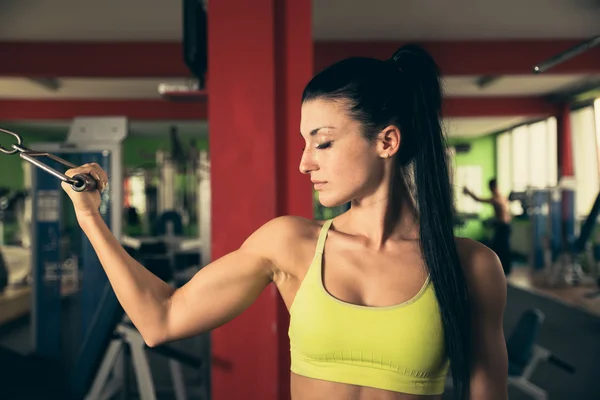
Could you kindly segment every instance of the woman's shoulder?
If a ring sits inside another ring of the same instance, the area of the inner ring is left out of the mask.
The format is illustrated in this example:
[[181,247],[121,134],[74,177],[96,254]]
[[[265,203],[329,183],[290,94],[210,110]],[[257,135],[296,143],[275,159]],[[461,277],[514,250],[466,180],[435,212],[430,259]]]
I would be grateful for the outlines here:
[[503,303],[506,293],[506,278],[499,259],[495,252],[483,244],[472,239],[456,237],[456,245],[459,257],[471,296],[474,300],[482,305],[489,303]]
[[246,241],[242,247],[248,251],[269,259],[276,268],[276,272],[281,271],[294,276],[299,273],[297,266],[306,264],[314,251],[318,236],[324,221],[318,221],[296,216],[281,216],[268,221],[254,232]]
[[276,239],[295,240],[314,236],[315,231],[320,230],[325,221],[312,220],[304,217],[287,215],[274,218],[263,225],[257,231],[267,238],[272,239]]
[[324,221],[318,221],[296,216],[279,216],[267,222],[259,228],[246,240],[245,247],[250,247],[260,251],[262,253],[267,253],[274,257],[283,253],[294,253],[303,250],[304,245],[310,244],[316,241]]
[[463,237],[455,237],[455,241],[458,253],[462,261],[471,261],[469,262],[478,261],[490,261],[496,256],[494,252],[488,247],[482,243],[472,239]]

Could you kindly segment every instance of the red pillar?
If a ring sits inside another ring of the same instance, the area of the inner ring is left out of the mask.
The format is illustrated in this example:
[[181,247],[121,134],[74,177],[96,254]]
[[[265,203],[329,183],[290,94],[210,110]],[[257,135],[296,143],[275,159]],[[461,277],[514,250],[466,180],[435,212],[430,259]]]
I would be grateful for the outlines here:
[[557,119],[558,147],[558,155],[559,177],[574,177],[573,154],[572,148],[571,127],[570,114],[571,112],[569,104],[564,104],[562,107]]
[[[574,169],[572,144],[571,113],[570,105],[566,103],[561,106],[557,121],[558,164],[559,170],[559,180],[562,178],[574,178]],[[576,210],[575,195],[574,191],[562,191],[561,195],[562,205],[562,223],[563,241],[570,242],[574,240]]]
[[[300,100],[302,89],[311,76],[313,67],[311,27],[311,0],[305,0],[221,0],[211,3],[208,9],[209,69],[209,93],[208,116],[210,131],[210,143],[212,198],[212,255],[217,258],[238,248],[249,235],[268,220],[284,213],[312,217],[311,183],[297,171],[303,143],[299,134]],[[251,307],[237,318],[212,332],[212,399],[217,400],[242,399],[289,399],[289,363],[288,314],[275,288],[272,284]]]

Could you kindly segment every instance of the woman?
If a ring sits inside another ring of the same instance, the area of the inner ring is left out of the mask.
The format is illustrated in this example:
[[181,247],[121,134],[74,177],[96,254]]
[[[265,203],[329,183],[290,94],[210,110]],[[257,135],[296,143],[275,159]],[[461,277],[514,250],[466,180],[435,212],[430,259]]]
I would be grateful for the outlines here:
[[[74,204],[78,221],[93,245],[121,304],[149,346],[209,331],[227,322],[247,308],[271,281],[276,285],[290,312],[291,368],[292,399],[403,399],[440,398],[450,363],[457,399],[506,399],[507,358],[502,326],[507,284],[498,259],[492,251],[473,241],[453,237],[451,198],[444,139],[440,125],[441,93],[437,66],[427,53],[415,46],[404,46],[387,61],[355,57],[339,62],[315,76],[303,91],[301,133],[306,143],[300,163],[301,172],[310,176],[323,206],[331,207],[351,201],[352,209],[330,221],[313,221],[291,216],[276,218],[255,231],[238,250],[206,266],[184,287],[175,290],[128,256],[98,215],[99,193],[77,193],[65,187]],[[105,187],[108,176],[96,165],[85,165],[67,174],[90,173]]]

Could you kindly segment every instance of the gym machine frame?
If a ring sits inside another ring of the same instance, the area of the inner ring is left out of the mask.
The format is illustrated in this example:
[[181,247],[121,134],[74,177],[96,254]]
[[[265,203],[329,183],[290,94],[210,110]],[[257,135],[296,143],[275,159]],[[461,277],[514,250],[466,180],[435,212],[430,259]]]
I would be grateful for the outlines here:
[[[115,181],[102,195],[101,215],[117,239],[121,230],[120,201],[122,189],[120,182],[121,142],[127,131],[127,121],[123,118],[79,118],[74,120],[65,143],[37,143],[34,150],[24,146],[21,135],[4,129],[0,131],[12,137],[17,141],[8,148],[0,146],[0,152],[9,155],[19,154],[20,158],[37,167],[28,172],[31,177],[31,205],[32,209],[31,234],[31,272],[33,276],[32,291],[32,346],[35,353],[49,359],[57,360],[61,358],[62,332],[55,325],[62,313],[62,299],[68,294],[76,293],[64,286],[70,280],[76,290],[83,289],[81,299],[84,309],[80,318],[83,337],[108,280],[98,268],[99,261],[89,241],[82,235],[81,254],[69,255],[65,261],[61,249],[63,222],[61,207],[63,192],[60,184],[45,177],[46,173],[56,177],[61,182],[70,186],[75,192],[96,191],[98,186],[94,178],[87,174],[80,174],[70,177],[61,171],[61,166],[68,168],[78,168],[76,164],[58,156],[56,152],[80,158],[82,162],[98,162]],[[45,158],[47,163],[41,162]]]

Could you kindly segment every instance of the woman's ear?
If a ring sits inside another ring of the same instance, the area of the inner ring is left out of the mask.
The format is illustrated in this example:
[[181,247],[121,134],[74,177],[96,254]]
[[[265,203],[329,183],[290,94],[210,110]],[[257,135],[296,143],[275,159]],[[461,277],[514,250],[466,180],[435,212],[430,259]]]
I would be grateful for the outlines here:
[[377,141],[377,153],[383,158],[390,158],[394,156],[398,151],[400,146],[401,138],[401,134],[399,128],[394,125],[390,125],[385,128],[378,134]]

